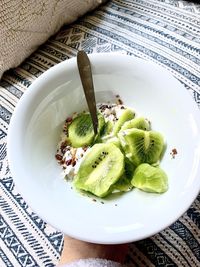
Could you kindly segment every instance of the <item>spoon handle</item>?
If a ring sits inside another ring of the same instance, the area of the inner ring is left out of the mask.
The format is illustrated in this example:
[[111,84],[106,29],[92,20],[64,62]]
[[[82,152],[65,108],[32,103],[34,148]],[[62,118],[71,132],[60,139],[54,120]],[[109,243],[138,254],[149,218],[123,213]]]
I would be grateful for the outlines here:
[[87,55],[84,51],[78,51],[77,58],[77,62],[80,76],[86,99],[91,116],[94,130],[95,135],[97,134],[98,128],[98,122],[96,104],[94,90],[92,75],[91,67],[89,59]]

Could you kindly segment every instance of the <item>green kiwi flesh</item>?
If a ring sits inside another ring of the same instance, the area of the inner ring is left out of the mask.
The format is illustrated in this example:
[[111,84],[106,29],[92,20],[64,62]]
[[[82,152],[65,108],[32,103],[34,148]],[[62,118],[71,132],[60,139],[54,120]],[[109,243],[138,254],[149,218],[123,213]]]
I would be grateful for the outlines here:
[[105,123],[104,127],[102,131],[102,135],[103,137],[111,134],[111,133],[113,129],[113,122],[109,121],[105,122]]
[[167,191],[168,189],[168,178],[166,174],[162,169],[158,167],[154,167],[146,163],[143,163],[137,167],[134,173],[133,179],[131,181],[132,185],[146,192],[157,193],[163,193]]
[[88,153],[84,157],[74,181],[74,184],[77,189],[87,191],[99,197],[104,197],[110,193],[111,186],[117,182],[119,178],[123,175],[124,169],[124,156],[120,150],[113,144],[103,143],[101,144],[95,144]]
[[[91,116],[89,113],[82,113],[76,117],[69,126],[68,131],[68,136],[72,146],[76,148],[90,145],[93,143],[95,136],[94,132],[93,127]],[[98,133],[100,134],[102,129],[104,126],[105,122],[103,116],[100,114],[98,114]]]
[[146,131],[134,128],[130,129],[124,130],[122,130],[119,132],[118,136],[126,156],[127,157],[133,162],[135,166],[137,166],[142,163],[146,163],[153,164],[158,162],[159,161],[164,148],[164,140],[161,134],[157,132],[153,131]]
[[124,173],[126,177],[130,180],[132,179],[134,172],[136,168],[136,167],[126,156],[125,158],[125,173]]
[[126,122],[122,125],[121,130],[124,130],[132,128],[136,128],[144,130],[148,130],[146,131],[150,130],[150,124],[148,120],[143,117],[137,117],[139,118],[135,118]]
[[113,130],[113,134],[116,135],[120,130],[122,126],[125,122],[130,120],[134,118],[135,114],[131,109],[125,109],[122,113],[118,120],[114,125]]
[[123,192],[130,191],[132,188],[133,187],[131,183],[131,179],[133,178],[133,174],[134,174],[135,167],[131,161],[127,158],[125,156],[125,160],[124,173],[120,178],[112,187],[113,190],[111,191],[119,191]]
[[103,143],[111,143],[115,145],[116,146],[121,149],[121,144],[119,138],[118,138],[115,136],[110,136],[110,137],[103,139],[102,138]]
[[126,192],[131,190],[133,186],[131,183],[131,182],[124,174],[113,186],[113,191],[117,191]]

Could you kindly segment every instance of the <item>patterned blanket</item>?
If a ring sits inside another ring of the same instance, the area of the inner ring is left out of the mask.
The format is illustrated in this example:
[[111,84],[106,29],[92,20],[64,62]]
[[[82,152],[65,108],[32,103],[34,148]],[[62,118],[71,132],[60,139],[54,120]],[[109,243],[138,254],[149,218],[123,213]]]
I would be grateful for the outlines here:
[[[100,8],[82,18],[73,25],[65,26],[54,36],[38,50],[27,59],[21,66],[6,73],[0,82],[0,267],[11,266],[17,267],[21,266],[28,267],[44,266],[49,267],[56,265],[62,249],[63,235],[45,222],[34,213],[20,195],[13,181],[6,158],[6,139],[10,118],[19,99],[33,81],[49,68],[62,61],[75,56],[78,49],[84,49],[87,53],[100,52],[112,52],[116,51],[152,61],[165,68],[181,81],[199,106],[200,104],[200,4],[196,1],[154,0],[111,0]],[[133,243],[127,256],[126,261],[127,266],[185,266],[200,267],[200,194],[193,204],[182,217],[168,228],[150,238]]]

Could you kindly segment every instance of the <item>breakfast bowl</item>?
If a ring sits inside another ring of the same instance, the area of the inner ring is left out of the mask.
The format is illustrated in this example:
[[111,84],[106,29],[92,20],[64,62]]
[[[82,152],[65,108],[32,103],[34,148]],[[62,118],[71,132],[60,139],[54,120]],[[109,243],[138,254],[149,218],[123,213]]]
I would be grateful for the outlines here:
[[199,193],[200,183],[200,115],[196,104],[182,84],[163,68],[147,61],[129,56],[112,53],[90,55],[96,99],[97,103],[115,102],[117,94],[124,104],[150,120],[153,128],[164,135],[166,145],[165,152],[160,164],[162,168],[167,174],[169,186],[168,190],[163,194],[149,193],[136,189],[130,191],[113,198],[95,200],[76,191],[73,186],[73,182],[62,179],[62,170],[55,158],[57,148],[65,120],[74,112],[80,112],[87,109],[87,105],[78,72],[76,58],[69,59],[51,68],[34,81],[21,98],[12,117],[8,134],[8,156],[9,164],[14,181],[20,193],[34,211],[44,220],[60,231],[72,237],[85,241],[104,244],[114,244],[125,243],[140,240],[151,236],[166,228],[174,222],[188,209]]

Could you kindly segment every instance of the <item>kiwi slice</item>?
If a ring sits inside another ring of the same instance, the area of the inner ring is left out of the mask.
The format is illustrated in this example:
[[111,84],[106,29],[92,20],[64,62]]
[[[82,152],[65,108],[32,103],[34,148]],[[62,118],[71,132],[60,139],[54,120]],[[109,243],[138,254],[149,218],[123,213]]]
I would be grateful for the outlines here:
[[120,140],[123,149],[127,157],[137,166],[142,163],[147,163],[151,164],[155,163],[159,160],[160,160],[161,155],[164,148],[164,141],[162,136],[160,133],[153,131],[146,131],[134,128],[125,130],[119,132],[118,136]]
[[107,136],[107,138],[102,138],[102,141],[105,143],[111,143],[115,145],[116,146],[121,149],[121,144],[119,138],[118,138],[115,136]]
[[[72,146],[76,148],[78,147],[82,147],[86,145],[91,145],[93,142],[95,137],[91,116],[88,112],[86,113],[82,113],[77,116],[72,122],[69,126],[68,131],[69,140],[70,140]],[[103,127],[105,123],[103,116],[100,114],[98,114],[98,133],[100,134]]]
[[131,161],[127,158],[125,156],[125,161],[124,174],[120,178],[113,186],[113,191],[119,191],[123,192],[130,191],[132,189],[133,185],[131,184],[131,180],[132,180],[135,168],[135,167]]
[[102,132],[102,136],[105,136],[110,135],[113,129],[113,123],[111,121],[107,121],[104,126]]
[[115,136],[120,130],[122,126],[125,122],[130,120],[134,118],[135,114],[131,109],[125,109],[122,113],[118,120],[115,124],[113,128],[113,132]]
[[136,128],[144,130],[150,130],[150,122],[146,119],[143,117],[137,117],[139,118],[135,118],[126,122],[122,125],[121,130],[124,130],[132,128]]
[[132,163],[134,162],[131,162],[126,156],[125,158],[125,174],[128,179],[131,180],[133,176],[134,172],[136,168],[136,166]]
[[126,192],[131,190],[133,186],[131,183],[131,182],[124,174],[113,186],[113,191],[117,191]]
[[118,147],[112,144],[103,143],[101,144],[95,144],[85,156],[80,166],[74,182],[76,189],[88,191],[99,197],[104,197],[110,193],[110,188],[122,175],[124,171],[124,156]]
[[146,163],[143,163],[137,167],[134,173],[133,179],[131,181],[132,185],[142,190],[147,192],[162,193],[166,192],[168,189],[168,178],[166,174],[162,169],[158,167],[154,167]]

